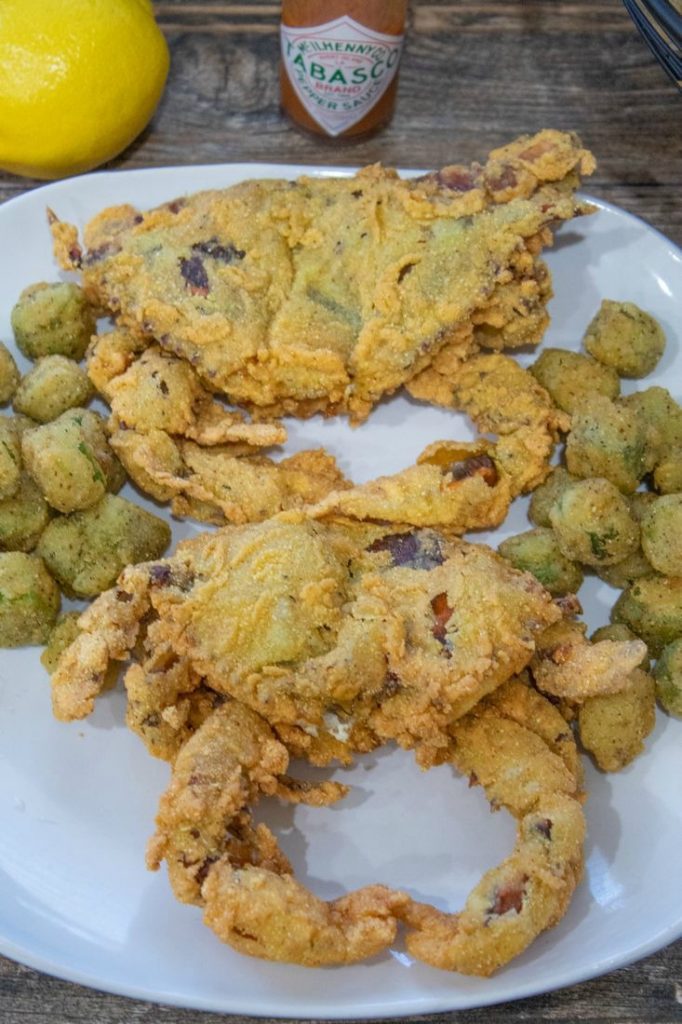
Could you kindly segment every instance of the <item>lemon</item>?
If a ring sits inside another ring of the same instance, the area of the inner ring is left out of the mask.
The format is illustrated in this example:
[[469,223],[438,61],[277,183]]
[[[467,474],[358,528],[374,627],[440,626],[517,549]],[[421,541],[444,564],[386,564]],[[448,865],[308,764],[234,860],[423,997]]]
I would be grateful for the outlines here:
[[131,143],[149,121],[162,94],[169,66],[168,47],[155,21],[151,0],[0,0],[0,168],[13,173],[48,179],[84,172],[110,159]]

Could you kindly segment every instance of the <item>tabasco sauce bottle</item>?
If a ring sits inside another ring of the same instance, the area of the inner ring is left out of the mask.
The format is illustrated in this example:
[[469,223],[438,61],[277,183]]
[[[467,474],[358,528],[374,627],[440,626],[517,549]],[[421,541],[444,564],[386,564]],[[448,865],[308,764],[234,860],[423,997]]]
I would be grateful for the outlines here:
[[335,139],[344,139],[366,135],[384,126],[392,117],[403,38],[407,0],[288,0],[283,0],[281,28],[281,95],[283,108],[296,124],[313,133]]

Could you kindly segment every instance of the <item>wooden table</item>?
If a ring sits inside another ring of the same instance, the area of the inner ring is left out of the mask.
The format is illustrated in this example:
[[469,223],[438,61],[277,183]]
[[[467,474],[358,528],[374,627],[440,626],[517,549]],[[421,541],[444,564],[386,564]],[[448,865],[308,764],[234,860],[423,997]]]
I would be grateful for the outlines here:
[[[228,3],[223,0],[157,0],[155,10],[172,49],[172,66],[166,93],[151,127],[112,167],[131,168],[171,164],[254,160],[292,162],[358,164],[377,160],[403,166],[430,166],[482,157],[489,149],[521,133],[545,126],[577,129],[600,162],[588,190],[637,214],[682,244],[682,121],[679,95],[650,55],[618,0],[418,0],[413,5],[409,41],[403,63],[397,111],[391,126],[376,138],[349,146],[330,145],[296,133],[281,116],[278,107],[278,4],[250,2]],[[465,1024],[532,1021],[664,1024],[682,1020],[682,941],[639,963],[592,982],[514,1004],[442,1016]],[[32,1024],[49,1020],[60,1024],[162,1021],[166,1024],[194,1024],[211,1019],[206,1014],[158,1007],[100,993],[52,979],[0,958],[0,1020],[5,1024]],[[0,175],[0,200],[10,199],[38,183]]]

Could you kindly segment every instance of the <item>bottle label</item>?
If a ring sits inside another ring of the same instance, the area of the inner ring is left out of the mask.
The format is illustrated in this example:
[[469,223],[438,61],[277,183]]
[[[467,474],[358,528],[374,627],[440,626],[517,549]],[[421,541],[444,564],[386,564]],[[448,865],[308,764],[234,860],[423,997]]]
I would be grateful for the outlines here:
[[398,69],[403,39],[403,35],[389,35],[372,30],[346,15],[324,24],[301,29],[281,24],[282,59],[292,86],[311,117],[331,136],[338,136],[365,117],[389,87]]

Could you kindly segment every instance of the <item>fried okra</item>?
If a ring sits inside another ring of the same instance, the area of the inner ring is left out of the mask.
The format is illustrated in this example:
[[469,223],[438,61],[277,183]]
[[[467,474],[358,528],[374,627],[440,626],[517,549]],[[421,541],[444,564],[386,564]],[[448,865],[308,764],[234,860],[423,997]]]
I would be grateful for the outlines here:
[[635,669],[630,675],[627,686],[620,692],[588,698],[578,709],[578,729],[581,743],[592,755],[600,769],[610,772],[619,771],[633,760],[643,749],[643,741],[653,730],[655,722],[655,683],[651,676],[641,669]]
[[583,582],[583,573],[579,566],[565,557],[560,550],[555,535],[551,529],[540,527],[507,539],[499,545],[499,553],[517,569],[532,573],[552,595],[559,596],[577,592]]
[[639,546],[633,553],[617,563],[611,565],[598,567],[597,572],[600,578],[614,588],[623,590],[637,580],[653,574],[655,570],[649,562]]
[[620,403],[615,403],[600,394],[586,397],[580,410],[575,413],[566,446],[566,462],[569,472],[581,478],[601,477],[610,481],[625,494],[636,490],[646,471],[646,454],[647,438],[645,428],[636,412]]
[[641,524],[643,518],[652,505],[657,499],[657,495],[649,491],[638,491],[628,496],[628,503],[632,514],[636,521]]
[[529,518],[534,524],[540,527],[551,527],[549,512],[552,507],[566,488],[572,483],[576,482],[580,478],[572,476],[563,466],[556,466],[544,482],[535,489],[530,497]]
[[682,449],[682,409],[665,388],[655,386],[626,396],[619,401],[620,405],[636,413],[644,427],[646,439],[645,465],[648,473],[663,459],[667,459],[672,449]]
[[12,355],[4,343],[0,342],[0,405],[11,401],[14,395],[20,380],[20,374]]
[[530,371],[538,381],[549,393],[556,405],[565,412],[572,414],[580,408],[586,396],[595,393],[614,399],[620,395],[620,381],[616,371],[588,356],[557,348],[548,348],[543,350],[534,364],[530,367]]
[[41,559],[33,555],[19,552],[0,553],[0,647],[16,647],[25,645],[45,643],[56,619],[60,605],[60,596],[58,587],[47,571]]
[[16,413],[10,418],[20,442],[27,430],[32,429],[38,425],[32,418],[20,413]]
[[61,355],[50,355],[39,359],[31,371],[22,378],[15,395],[13,403],[15,410],[42,424],[55,420],[68,409],[84,406],[94,394],[94,390],[86,372],[73,360]]
[[654,568],[664,575],[682,577],[682,494],[669,494],[658,498],[653,502],[642,518],[641,527],[642,547],[648,560]]
[[665,335],[660,325],[651,315],[630,302],[619,302],[606,299],[589,325],[584,338],[584,345],[587,351],[602,364],[614,368],[621,377],[640,378],[653,371],[664,352],[666,342]]
[[107,494],[98,504],[89,509],[53,519],[40,538],[37,550],[54,576],[67,594],[82,597],[93,597],[114,584],[125,565],[159,558],[168,546],[171,536],[170,528],[166,522],[127,500]]
[[664,647],[656,664],[654,672],[657,696],[664,709],[670,714],[682,717],[682,637]]
[[75,284],[61,282],[48,284],[43,282],[31,285],[22,292],[17,303],[12,310],[11,321],[17,344],[24,355],[33,360],[47,355],[60,354],[76,360],[82,359],[90,339],[96,328],[96,318],[81,288]]
[[577,481],[566,488],[550,511],[550,520],[556,535],[559,548],[566,558],[593,566],[604,566],[620,562],[636,550],[639,543],[639,528],[631,513],[626,499],[613,484],[603,478]]
[[653,482],[657,492],[665,495],[682,492],[682,446],[675,446],[664,456],[655,468],[653,475]]
[[59,616],[49,635],[46,646],[40,658],[42,664],[50,675],[54,671],[63,652],[76,638],[80,632],[78,621],[80,617],[80,612],[68,612]]
[[612,611],[612,621],[625,624],[646,643],[652,655],[657,656],[666,645],[682,636],[682,578],[653,575],[637,581],[621,594]]
[[[636,580],[653,574],[655,570],[646,557],[640,544],[637,549],[620,562],[607,566],[598,567],[597,572],[600,578],[617,589],[624,589]],[[636,492],[627,498],[630,511],[635,521],[641,524],[642,518],[652,502],[656,502],[656,495],[650,492]]]
[[596,643],[602,640],[629,641],[638,639],[636,635],[623,623],[609,623],[595,630],[590,637],[591,643]]
[[0,499],[13,496],[18,490],[21,476],[22,462],[19,432],[13,419],[6,417],[0,417]]
[[14,495],[0,500],[0,550],[29,552],[35,547],[50,518],[49,507],[36,484],[26,473],[22,473],[18,488]]
[[74,409],[66,412],[52,422],[27,431],[22,440],[22,451],[26,468],[51,506],[64,513],[85,509],[99,501],[108,490],[118,490],[124,481],[123,470],[109,446],[101,417],[95,413],[84,409]]

